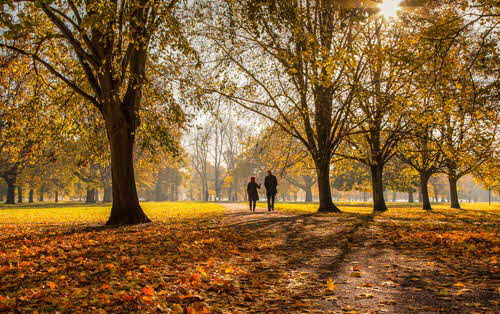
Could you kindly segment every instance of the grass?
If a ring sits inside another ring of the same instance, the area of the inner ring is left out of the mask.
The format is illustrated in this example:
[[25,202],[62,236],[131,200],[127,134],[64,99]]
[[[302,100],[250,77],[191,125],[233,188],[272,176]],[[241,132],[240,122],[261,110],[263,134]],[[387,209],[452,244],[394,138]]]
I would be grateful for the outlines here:
[[[110,204],[103,204],[87,205],[79,203],[37,203],[30,205],[0,205],[0,224],[104,224],[109,216],[110,212]],[[179,219],[206,218],[220,215],[225,211],[221,205],[210,203],[186,202],[147,202],[140,205],[151,220],[161,222]]]
[[[388,212],[374,216],[369,203],[338,203],[344,214],[317,214],[317,204],[276,204],[276,210],[295,215],[240,212],[229,215],[223,220],[224,209],[220,204],[189,202],[148,202],[141,205],[154,223],[116,228],[103,226],[110,212],[110,204],[87,205],[71,203],[0,206],[0,312],[170,312],[174,313],[277,312],[303,313],[313,309],[322,312],[360,307],[361,312],[376,309],[392,312],[409,312],[407,305],[429,312],[447,311],[468,312],[470,306],[485,312],[497,312],[497,305],[491,302],[499,292],[493,274],[497,268],[499,245],[500,204],[463,203],[464,210],[450,210],[447,204],[436,204],[434,212],[426,212],[409,203],[391,204]],[[336,288],[328,288],[327,277],[334,280]],[[391,288],[384,285],[390,279],[395,286]],[[353,267],[362,271],[352,277]],[[394,299],[392,309],[386,302]],[[428,299],[436,304],[427,304]]]

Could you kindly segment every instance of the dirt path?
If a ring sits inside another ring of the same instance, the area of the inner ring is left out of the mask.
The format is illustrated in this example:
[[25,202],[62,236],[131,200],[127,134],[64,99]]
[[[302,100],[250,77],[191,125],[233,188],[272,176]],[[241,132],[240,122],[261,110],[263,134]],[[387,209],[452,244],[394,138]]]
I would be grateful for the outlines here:
[[[279,212],[268,213],[266,209],[258,208],[256,213],[250,212],[245,204],[223,204],[228,211],[223,223],[243,235],[247,240],[239,250],[256,257],[251,261],[255,278],[241,286],[243,292],[254,296],[241,305],[241,310],[255,312],[304,312],[337,313],[342,312],[375,313],[387,312],[392,313],[464,313],[468,312],[493,313],[498,309],[497,305],[492,307],[488,301],[495,298],[495,293],[487,289],[480,291],[458,291],[468,290],[459,285],[452,285],[457,282],[453,274],[449,274],[430,257],[404,254],[384,239],[382,230],[370,215],[345,214],[294,214]],[[261,291],[264,283],[266,294],[257,296],[253,293],[258,287]]]

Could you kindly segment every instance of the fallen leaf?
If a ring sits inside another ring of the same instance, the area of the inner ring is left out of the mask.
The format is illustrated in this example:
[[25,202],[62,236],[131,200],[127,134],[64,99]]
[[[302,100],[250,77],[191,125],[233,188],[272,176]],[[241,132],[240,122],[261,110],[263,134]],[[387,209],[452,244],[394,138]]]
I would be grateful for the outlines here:
[[155,292],[153,287],[146,286],[148,287],[141,288],[143,289],[141,290],[144,295],[147,295],[152,296],[156,293]]
[[328,278],[327,283],[327,288],[332,291],[335,289],[335,285],[333,280],[332,278]]

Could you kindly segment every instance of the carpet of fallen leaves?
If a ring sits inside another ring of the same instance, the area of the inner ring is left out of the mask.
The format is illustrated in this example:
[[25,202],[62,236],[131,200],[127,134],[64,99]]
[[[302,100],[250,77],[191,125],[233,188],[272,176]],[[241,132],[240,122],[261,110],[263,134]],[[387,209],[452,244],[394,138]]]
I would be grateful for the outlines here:
[[499,250],[498,226],[500,219],[500,206],[470,205],[464,210],[449,210],[444,205],[429,214],[410,205],[391,208],[387,213],[373,216],[366,204],[347,204],[341,207],[343,214],[315,214],[316,205],[277,204],[275,213],[251,213],[242,206],[226,205],[227,211],[220,205],[205,203],[146,203],[142,206],[155,223],[136,226],[112,228],[102,226],[110,207],[70,205],[5,208],[0,206],[0,312],[172,312],[176,313],[317,312],[499,312],[498,266],[496,258]]

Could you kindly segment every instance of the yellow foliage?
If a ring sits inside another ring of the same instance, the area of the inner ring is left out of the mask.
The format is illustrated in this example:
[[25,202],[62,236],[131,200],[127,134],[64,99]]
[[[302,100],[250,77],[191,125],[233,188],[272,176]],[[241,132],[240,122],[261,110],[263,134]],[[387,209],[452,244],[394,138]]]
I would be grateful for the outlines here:
[[[6,206],[0,206],[0,223],[5,224],[79,224],[83,223],[100,224],[104,224],[109,216],[110,210],[110,205],[90,205],[74,204],[68,203],[67,206],[55,207],[50,207],[49,203],[46,207],[34,207],[30,206],[22,207],[18,206],[10,208]],[[146,214],[154,221],[168,221],[178,219],[184,219],[210,217],[222,214],[224,210],[222,206],[216,204],[189,202],[153,202],[141,204]]]

